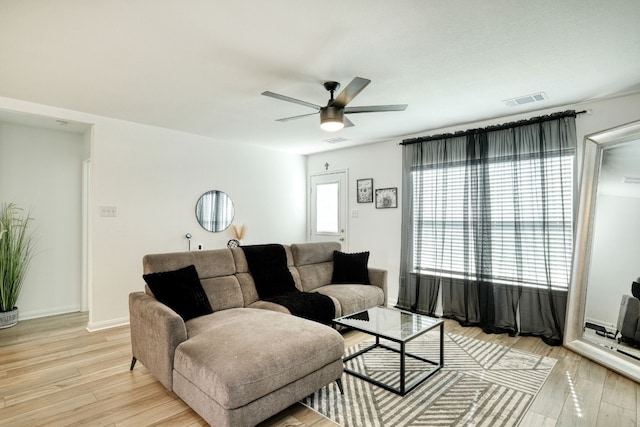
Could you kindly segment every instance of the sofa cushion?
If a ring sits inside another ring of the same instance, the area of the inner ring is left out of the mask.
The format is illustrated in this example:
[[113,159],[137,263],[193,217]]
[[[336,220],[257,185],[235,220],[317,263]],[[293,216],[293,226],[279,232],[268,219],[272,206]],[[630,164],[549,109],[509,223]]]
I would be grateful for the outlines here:
[[185,327],[188,338],[192,338],[198,335],[206,332],[212,329],[217,329],[225,327],[229,323],[235,322],[239,319],[243,319],[244,314],[242,313],[241,308],[236,308],[213,312],[213,313],[195,318],[185,322]]
[[301,285],[304,291],[308,292],[331,283],[333,268],[333,262],[323,262],[321,263],[310,264],[297,267],[300,279]]
[[200,316],[212,313],[213,311],[198,277],[194,264],[180,269],[163,272],[145,274],[142,276],[157,300],[168,306],[181,316],[185,321]]
[[248,306],[250,308],[268,310],[280,312],[288,314],[291,314],[290,310],[283,306],[279,304],[273,302],[258,300]]
[[216,311],[232,308],[240,308],[244,306],[244,301],[240,284],[236,275],[232,275],[224,276],[208,278],[201,278],[200,282],[208,297],[213,310]]
[[236,272],[234,260],[231,252],[227,249],[218,249],[214,250],[209,250],[156,254],[148,254],[143,257],[143,274],[174,270],[185,267],[189,265],[195,265],[201,279],[206,278],[232,275]]
[[358,284],[337,284],[333,285],[326,285],[314,291],[331,297],[339,301],[341,308],[340,316],[344,316],[352,313],[380,305],[384,305],[385,301],[385,296],[383,290],[375,286],[365,286]]
[[234,257],[229,249],[208,250],[157,254],[148,254],[143,257],[143,273],[146,274],[179,269],[191,265],[195,265],[202,285],[214,311],[244,306],[243,290],[235,275],[236,271]]
[[368,264],[369,252],[349,253],[345,253],[338,251],[334,251],[333,256],[333,271],[331,283],[336,284],[346,283],[353,284],[370,284],[368,273]]
[[[279,304],[272,302],[259,300],[249,305],[250,308],[262,309],[276,311],[288,314],[291,314],[291,311],[285,307]],[[335,317],[341,317],[341,308],[340,304],[338,300],[330,296],[334,306]]]
[[293,244],[290,246],[294,261],[294,265],[297,267],[313,264],[328,262],[333,262],[333,251],[342,249],[339,242],[316,242],[314,243],[307,243]]
[[238,408],[281,388],[341,358],[344,352],[344,340],[338,332],[327,326],[282,313],[262,309],[243,308],[226,310],[210,316],[217,319],[196,335],[178,346],[175,354],[174,369],[226,409]]

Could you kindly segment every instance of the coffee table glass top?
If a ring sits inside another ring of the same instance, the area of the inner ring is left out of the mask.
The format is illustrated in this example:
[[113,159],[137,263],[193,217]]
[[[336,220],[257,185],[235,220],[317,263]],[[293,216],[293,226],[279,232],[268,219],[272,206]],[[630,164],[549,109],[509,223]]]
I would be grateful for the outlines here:
[[335,319],[334,323],[356,329],[386,338],[401,342],[407,341],[419,334],[436,326],[443,322],[442,320],[400,310],[383,307],[375,307]]

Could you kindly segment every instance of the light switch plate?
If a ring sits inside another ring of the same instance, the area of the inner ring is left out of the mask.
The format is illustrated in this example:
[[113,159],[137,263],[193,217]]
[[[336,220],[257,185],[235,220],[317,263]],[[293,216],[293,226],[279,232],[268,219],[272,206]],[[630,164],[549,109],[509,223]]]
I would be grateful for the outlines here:
[[99,209],[99,213],[101,217],[117,217],[118,215],[118,211],[116,206],[100,206]]

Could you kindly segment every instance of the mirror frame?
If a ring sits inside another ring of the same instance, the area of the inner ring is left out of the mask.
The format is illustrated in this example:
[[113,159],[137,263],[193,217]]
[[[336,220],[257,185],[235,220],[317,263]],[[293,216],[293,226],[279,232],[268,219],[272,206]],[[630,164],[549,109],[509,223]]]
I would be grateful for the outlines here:
[[585,137],[578,211],[571,283],[566,315],[564,341],[564,346],[573,351],[639,383],[640,383],[640,362],[634,362],[612,350],[608,350],[583,338],[585,311],[592,242],[598,180],[603,149],[625,142],[640,138],[640,120],[590,135]]

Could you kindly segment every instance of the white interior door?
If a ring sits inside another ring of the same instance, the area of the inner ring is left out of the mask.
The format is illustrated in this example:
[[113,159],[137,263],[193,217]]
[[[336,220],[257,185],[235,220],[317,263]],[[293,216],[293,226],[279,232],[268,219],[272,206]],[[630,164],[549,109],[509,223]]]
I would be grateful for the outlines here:
[[342,171],[314,175],[310,177],[309,228],[310,232],[310,242],[316,242],[337,241],[341,243],[343,252],[348,250],[347,231],[347,208],[348,204],[347,171]]

